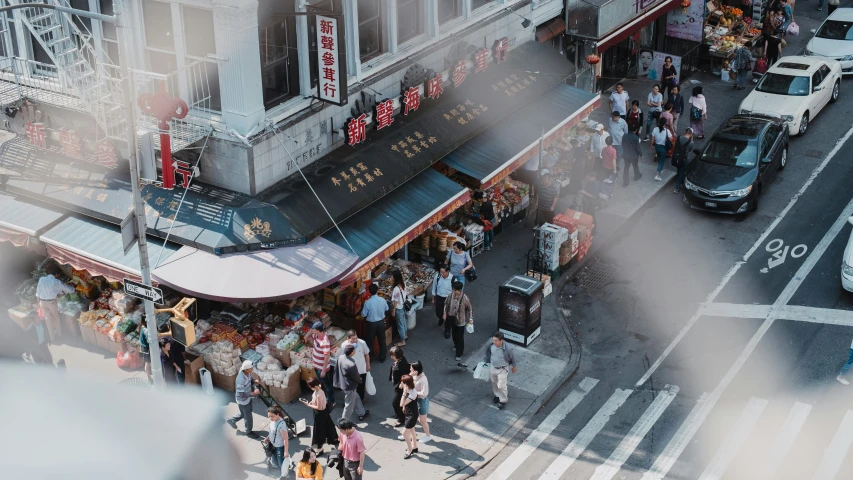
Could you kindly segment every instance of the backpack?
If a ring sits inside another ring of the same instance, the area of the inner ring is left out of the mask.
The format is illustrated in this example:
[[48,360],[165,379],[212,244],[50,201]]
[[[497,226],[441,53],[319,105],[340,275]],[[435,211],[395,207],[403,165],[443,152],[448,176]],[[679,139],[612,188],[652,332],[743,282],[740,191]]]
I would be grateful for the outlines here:
[[703,115],[703,111],[699,108],[694,105],[691,105],[690,115],[690,119],[693,120],[697,120],[697,121],[701,119]]
[[685,144],[682,140],[683,137],[680,137],[677,141],[672,157],[671,162],[672,166],[679,168],[684,166],[686,162],[687,156],[687,151],[685,147],[684,149]]

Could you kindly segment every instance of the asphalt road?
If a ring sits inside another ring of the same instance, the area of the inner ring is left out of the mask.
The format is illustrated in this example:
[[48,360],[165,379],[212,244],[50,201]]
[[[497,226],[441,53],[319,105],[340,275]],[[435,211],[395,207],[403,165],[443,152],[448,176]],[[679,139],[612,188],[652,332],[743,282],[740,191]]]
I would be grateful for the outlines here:
[[[577,375],[478,477],[524,479],[756,479],[853,478],[853,386],[844,386],[834,380],[848,353],[853,335],[853,294],[840,289],[840,258],[852,228],[845,220],[853,213],[853,130],[850,119],[853,108],[853,83],[842,84],[842,98],[817,117],[806,137],[791,139],[789,165],[765,192],[757,213],[742,217],[720,216],[688,210],[677,195],[662,193],[623,231],[622,238],[562,292],[561,304],[581,342],[584,357]],[[720,94],[745,96],[719,89]]]

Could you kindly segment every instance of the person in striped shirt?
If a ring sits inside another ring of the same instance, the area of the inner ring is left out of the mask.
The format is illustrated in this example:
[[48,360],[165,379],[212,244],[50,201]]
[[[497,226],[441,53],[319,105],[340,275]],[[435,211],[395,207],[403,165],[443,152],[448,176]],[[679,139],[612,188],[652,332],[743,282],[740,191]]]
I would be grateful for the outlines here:
[[318,378],[324,385],[326,395],[327,403],[330,409],[334,407],[333,378],[330,372],[330,360],[331,346],[328,337],[325,333],[325,327],[322,322],[318,321],[312,324],[306,343],[312,346],[312,359],[314,368]]

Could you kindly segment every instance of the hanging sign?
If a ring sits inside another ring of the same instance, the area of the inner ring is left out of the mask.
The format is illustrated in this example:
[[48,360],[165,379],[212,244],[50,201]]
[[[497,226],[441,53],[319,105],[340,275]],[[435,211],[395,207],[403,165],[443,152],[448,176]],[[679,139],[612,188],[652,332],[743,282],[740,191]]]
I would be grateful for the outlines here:
[[318,75],[318,98],[322,101],[341,106],[346,104],[346,74],[345,63],[340,53],[341,45],[338,19],[320,15],[316,15]]

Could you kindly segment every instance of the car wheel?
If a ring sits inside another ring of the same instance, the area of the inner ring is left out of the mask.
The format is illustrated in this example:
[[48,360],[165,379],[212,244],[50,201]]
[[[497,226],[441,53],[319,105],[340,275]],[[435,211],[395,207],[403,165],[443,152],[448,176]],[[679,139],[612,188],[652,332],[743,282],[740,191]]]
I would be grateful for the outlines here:
[[809,117],[809,113],[805,112],[802,117],[800,123],[798,133],[798,135],[804,135],[806,132],[808,128]]
[[787,163],[787,155],[788,149],[786,145],[784,148],[781,156],[779,169],[781,170],[785,168]]
[[830,102],[830,103],[834,103],[838,100],[840,85],[840,81],[836,81],[833,88],[831,97]]

